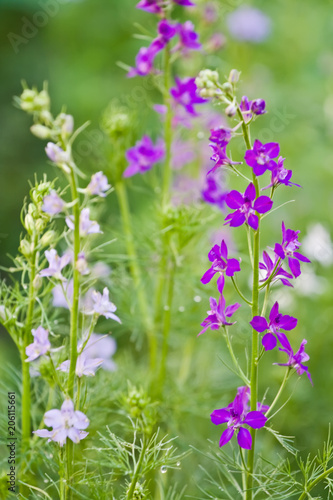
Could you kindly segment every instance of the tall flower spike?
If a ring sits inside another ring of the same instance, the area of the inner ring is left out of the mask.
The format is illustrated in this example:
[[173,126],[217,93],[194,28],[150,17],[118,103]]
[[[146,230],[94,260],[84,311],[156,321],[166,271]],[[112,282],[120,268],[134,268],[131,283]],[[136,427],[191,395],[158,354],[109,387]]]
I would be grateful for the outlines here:
[[270,312],[269,317],[269,323],[265,317],[259,316],[254,316],[250,324],[257,332],[262,333],[267,330],[269,331],[265,334],[262,339],[262,344],[266,351],[271,350],[275,348],[277,343],[276,336],[280,341],[280,329],[284,330],[289,331],[293,330],[297,325],[297,319],[291,316],[287,315],[282,315],[279,311],[279,305],[276,301]]
[[212,262],[212,266],[205,272],[201,279],[202,284],[208,284],[216,273],[220,275],[217,281],[218,289],[221,294],[224,287],[224,275],[229,277],[233,277],[235,273],[240,271],[240,262],[234,258],[228,259],[228,249],[226,244],[223,238],[220,246],[216,244],[212,248],[209,253],[208,256],[209,261]]
[[232,227],[236,227],[240,226],[246,222],[252,229],[257,230],[259,222],[258,217],[254,212],[256,211],[261,214],[268,212],[272,208],[273,202],[268,196],[261,196],[256,199],[256,191],[253,183],[250,183],[245,191],[244,195],[235,190],[231,191],[226,197],[226,203],[230,209],[237,209],[225,218],[225,225],[228,224]]
[[283,221],[282,223],[282,244],[276,243],[274,249],[275,254],[281,259],[288,258],[288,263],[292,274],[296,279],[301,273],[300,262],[310,263],[311,261],[306,257],[296,250],[302,245],[298,240],[298,235],[301,231],[294,231],[290,229],[286,229]]
[[223,326],[229,326],[235,324],[235,322],[228,322],[226,318],[229,318],[242,306],[238,303],[225,307],[226,302],[223,296],[224,295],[220,295],[218,304],[215,298],[210,297],[210,304],[211,310],[207,312],[208,316],[201,324],[204,328],[198,335],[204,334],[209,327],[213,330],[216,330]]

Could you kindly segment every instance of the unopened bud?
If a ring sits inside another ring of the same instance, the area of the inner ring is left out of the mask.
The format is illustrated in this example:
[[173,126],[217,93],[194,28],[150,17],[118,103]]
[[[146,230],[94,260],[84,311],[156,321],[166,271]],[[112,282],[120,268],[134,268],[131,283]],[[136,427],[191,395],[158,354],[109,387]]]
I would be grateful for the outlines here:
[[230,103],[225,110],[225,112],[228,117],[232,117],[236,114],[237,110],[236,106],[234,103]]
[[240,72],[238,70],[234,69],[233,68],[230,72],[229,76],[228,81],[230,84],[236,84],[239,80],[240,76]]
[[26,239],[22,239],[20,243],[19,251],[26,257],[29,257],[31,254],[31,245]]
[[40,244],[44,247],[48,246],[52,243],[54,243],[56,236],[56,232],[52,230],[49,230],[43,235],[40,241]]
[[207,69],[201,71],[195,81],[196,84],[199,89],[208,88],[216,88],[218,82],[219,76],[218,72]]
[[40,124],[35,124],[30,127],[30,132],[31,130],[32,134],[41,139],[48,139],[52,137],[52,131],[47,127]]
[[27,231],[30,235],[34,233],[33,232],[35,228],[34,220],[30,213],[27,213],[24,220],[24,225]]
[[37,233],[41,233],[44,230],[45,226],[45,221],[41,218],[40,218],[36,220],[35,225],[36,231]]
[[35,290],[37,290],[41,288],[43,280],[42,279],[39,275],[37,275],[34,280],[33,282],[33,286]]
[[231,93],[233,92],[233,88],[231,84],[229,82],[225,82],[222,86],[223,91],[227,93]]

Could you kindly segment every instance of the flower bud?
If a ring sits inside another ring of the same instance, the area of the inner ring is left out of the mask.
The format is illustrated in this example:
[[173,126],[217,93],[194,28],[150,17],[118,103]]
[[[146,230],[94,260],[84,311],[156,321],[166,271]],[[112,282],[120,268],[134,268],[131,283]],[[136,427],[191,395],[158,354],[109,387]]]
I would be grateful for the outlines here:
[[102,125],[104,129],[109,135],[112,139],[116,139],[119,137],[127,135],[131,131],[132,119],[130,114],[125,108],[123,109],[114,110],[111,105],[109,106],[103,116]]
[[37,94],[36,90],[30,89],[24,89],[18,101],[20,106],[22,110],[29,112],[33,112],[34,110],[34,100],[37,95]]
[[50,106],[50,98],[47,91],[45,90],[43,90],[35,97],[34,102],[34,103],[36,110],[41,110],[41,111],[45,109],[48,110]]
[[51,245],[51,243],[54,243],[56,236],[56,232],[52,230],[49,230],[43,235],[40,241],[41,246],[44,247]]
[[218,83],[219,75],[217,71],[214,71],[207,69],[201,71],[195,81],[196,84],[199,89],[206,88],[216,88]]
[[26,215],[24,221],[24,226],[29,234],[32,235],[35,228],[34,220],[31,214],[29,213],[27,214]]
[[233,88],[231,84],[229,82],[225,82],[222,86],[223,91],[227,93],[231,93],[233,92]]
[[45,223],[47,223],[41,218],[40,218],[36,220],[35,225],[36,231],[38,234],[42,232],[43,231],[45,227]]
[[240,75],[241,74],[238,70],[234,69],[233,68],[230,72],[228,79],[228,82],[231,84],[235,84],[239,81]]
[[39,290],[41,288],[43,280],[42,279],[39,275],[37,275],[34,280],[33,282],[33,286],[35,290]]
[[74,127],[74,121],[73,116],[68,114],[62,113],[60,113],[54,122],[55,127],[57,127],[61,130],[61,134],[63,137],[67,137],[72,134]]
[[22,239],[20,243],[19,251],[26,257],[29,257],[31,254],[31,245],[26,239]]
[[232,117],[236,114],[237,110],[235,103],[230,103],[225,110],[225,112],[228,117]]
[[32,134],[41,139],[47,139],[52,137],[52,131],[47,127],[40,124],[35,124],[30,127],[30,132],[31,130]]

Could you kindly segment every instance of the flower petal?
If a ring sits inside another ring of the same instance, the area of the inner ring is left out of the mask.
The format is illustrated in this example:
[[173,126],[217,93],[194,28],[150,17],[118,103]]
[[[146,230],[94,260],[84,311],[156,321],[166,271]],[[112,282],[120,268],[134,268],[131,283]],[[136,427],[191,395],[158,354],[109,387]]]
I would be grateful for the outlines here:
[[251,449],[252,445],[252,438],[250,433],[248,429],[241,427],[240,426],[237,438],[238,443],[241,448],[246,449]]
[[254,316],[251,322],[250,323],[253,329],[260,333],[264,332],[268,327],[268,325],[267,321],[264,317],[258,316]]
[[210,416],[212,423],[213,423],[216,425],[217,425],[228,422],[231,416],[229,411],[225,409],[217,409],[212,412]]
[[227,428],[222,434],[220,439],[219,446],[221,447],[228,443],[230,441],[234,434],[234,429],[232,428]]
[[257,429],[262,428],[265,424],[267,420],[267,416],[266,418],[260,411],[252,411],[248,413],[243,421],[245,423],[251,427],[255,429]]

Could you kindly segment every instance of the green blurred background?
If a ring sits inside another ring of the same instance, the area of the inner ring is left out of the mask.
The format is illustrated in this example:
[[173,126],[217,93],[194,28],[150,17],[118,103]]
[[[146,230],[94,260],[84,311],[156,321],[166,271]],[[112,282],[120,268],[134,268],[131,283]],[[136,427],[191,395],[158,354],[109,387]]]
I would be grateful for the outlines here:
[[[133,64],[135,55],[142,42],[133,38],[134,22],[138,22],[149,28],[154,26],[154,17],[135,9],[136,0],[80,0],[56,2],[58,12],[38,20],[44,26],[29,32],[30,39],[18,39],[27,23],[36,18],[36,13],[47,9],[47,0],[0,0],[0,62],[1,66],[0,159],[0,265],[8,265],[7,253],[16,254],[21,229],[19,218],[22,201],[28,191],[28,180],[48,169],[41,142],[29,133],[30,118],[12,106],[13,96],[21,93],[21,79],[40,87],[47,79],[54,110],[59,110],[64,103],[78,125],[90,119],[91,125],[78,144],[81,163],[96,171],[101,164],[99,124],[102,113],[110,101],[125,103],[128,96],[139,96],[134,100],[139,109],[142,130],[152,131],[155,123],[146,101],[140,98],[140,81],[126,79],[124,70],[117,66],[117,61]],[[259,8],[272,19],[272,32],[268,39],[259,44],[234,41],[226,28],[225,16],[244,2],[216,2],[221,17],[214,30],[226,35],[226,43],[222,50],[208,56],[206,65],[227,75],[232,67],[242,71],[241,90],[252,97],[265,98],[269,112],[255,127],[263,141],[279,141],[287,168],[293,168],[294,181],[303,186],[281,194],[281,202],[289,200],[291,191],[296,203],[284,207],[275,217],[276,225],[272,224],[264,238],[264,243],[279,241],[281,217],[285,219],[288,227],[301,229],[303,239],[313,225],[321,223],[327,238],[332,232],[333,192],[332,185],[333,147],[333,2],[322,0],[278,0],[271,2],[257,0],[246,3]],[[297,446],[304,450],[316,451],[326,436],[333,411],[332,380],[333,325],[331,244],[329,239],[324,243],[320,240],[311,256],[313,264],[304,281],[293,293],[282,293],[281,299],[286,301],[299,321],[295,342],[308,338],[309,365],[314,381],[313,389],[306,379],[302,379],[286,413],[280,419],[281,432],[297,436]],[[15,353],[8,339],[2,334],[0,359],[6,358],[8,349]],[[309,245],[316,246],[316,237],[310,234]],[[200,17],[193,12],[191,16],[196,25]],[[205,269],[206,259],[204,255],[200,272]],[[202,304],[200,315],[205,313],[207,304]],[[116,218],[117,208],[115,201],[112,206]],[[200,352],[193,355],[200,363]],[[219,435],[214,428],[214,440]],[[140,210],[140,204],[134,208]]]

